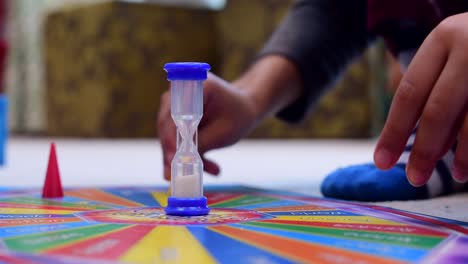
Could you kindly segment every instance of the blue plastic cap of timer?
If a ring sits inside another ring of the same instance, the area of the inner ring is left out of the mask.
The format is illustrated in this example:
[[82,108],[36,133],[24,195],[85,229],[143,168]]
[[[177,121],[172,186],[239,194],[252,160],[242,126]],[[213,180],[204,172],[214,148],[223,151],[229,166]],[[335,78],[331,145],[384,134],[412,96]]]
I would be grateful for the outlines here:
[[165,210],[166,214],[170,215],[181,216],[196,216],[207,215],[211,209],[207,205],[207,197],[193,198],[184,198],[168,197],[168,204]]
[[167,73],[167,78],[169,81],[178,80],[207,80],[207,72],[211,69],[210,65],[206,63],[194,62],[174,62],[172,63],[168,63],[164,65],[164,69]]

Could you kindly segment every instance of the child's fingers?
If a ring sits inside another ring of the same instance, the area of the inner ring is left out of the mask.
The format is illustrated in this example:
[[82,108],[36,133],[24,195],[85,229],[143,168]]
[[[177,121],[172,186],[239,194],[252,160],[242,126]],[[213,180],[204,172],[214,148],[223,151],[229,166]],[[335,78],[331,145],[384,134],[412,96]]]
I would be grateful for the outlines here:
[[412,131],[415,127],[416,123],[420,116],[426,101],[432,89],[446,62],[447,52],[445,47],[438,42],[434,41],[432,37],[428,37],[417,53],[402,80],[395,94],[389,114],[374,153],[374,159],[376,166],[382,169],[387,169],[392,167],[396,162],[404,149],[407,140]]
[[207,157],[202,156],[202,158],[204,166],[204,170],[209,173],[215,176],[218,176],[220,172],[220,168],[218,164],[215,162],[211,160],[206,158]]
[[163,153],[163,164],[164,172],[163,170],[164,175],[164,179],[169,180],[171,179],[171,163],[173,158],[175,154],[175,149],[174,151],[170,150],[164,150]]
[[171,176],[171,172],[170,167],[171,169],[171,163],[176,151],[176,137],[175,132],[176,134],[175,126],[171,129],[165,129],[163,134],[160,136],[160,140],[162,148],[163,155],[164,177],[167,180],[169,180]]
[[468,60],[465,60],[463,55],[454,51],[450,56],[446,66],[436,83],[425,105],[420,121],[414,145],[409,159],[407,173],[409,181],[416,186],[420,186],[426,183],[430,177],[437,161],[443,156],[446,144],[450,139],[451,132],[454,128],[459,129],[456,123],[458,118],[465,110],[465,105],[468,100],[468,77],[464,69],[468,68]]
[[163,165],[164,169],[163,172],[165,180],[169,180],[171,175],[170,170],[171,162],[176,150],[176,128],[170,114],[170,96],[169,92],[165,92],[161,98],[161,104],[157,122],[158,130],[159,137],[162,149],[163,157]]
[[452,170],[453,176],[454,179],[460,182],[468,182],[468,115],[465,113],[464,123],[460,131],[457,144],[457,150],[456,150],[454,162]]
[[163,171],[164,175],[163,175],[165,180],[168,181],[172,180],[171,179],[171,169],[170,165],[168,166],[167,167],[165,163],[164,165],[164,167]]

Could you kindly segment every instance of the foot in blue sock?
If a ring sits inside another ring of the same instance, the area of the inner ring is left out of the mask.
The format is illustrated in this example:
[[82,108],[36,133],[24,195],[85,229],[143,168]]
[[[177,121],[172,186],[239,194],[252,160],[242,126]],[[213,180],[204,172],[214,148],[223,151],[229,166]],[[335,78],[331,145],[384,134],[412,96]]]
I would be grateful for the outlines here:
[[405,168],[405,164],[400,164],[389,170],[383,171],[378,169],[372,164],[362,164],[348,167],[336,170],[326,177],[322,184],[321,189],[322,194],[326,197],[348,200],[363,201],[378,201],[424,199],[428,197],[428,191],[426,186],[420,187],[414,187],[410,185],[406,177]]
[[467,186],[454,181],[451,176],[450,169],[454,154],[454,149],[451,149],[442,159],[438,161],[435,169],[429,181],[426,185],[419,187],[413,187],[408,181],[406,175],[405,168],[414,139],[414,135],[412,135],[404,152],[397,165],[393,168],[389,170],[380,170],[372,164],[357,165],[339,169],[333,172],[326,177],[321,186],[321,191],[324,197],[348,200],[363,201],[379,201],[423,199],[452,193],[460,191],[466,190]]

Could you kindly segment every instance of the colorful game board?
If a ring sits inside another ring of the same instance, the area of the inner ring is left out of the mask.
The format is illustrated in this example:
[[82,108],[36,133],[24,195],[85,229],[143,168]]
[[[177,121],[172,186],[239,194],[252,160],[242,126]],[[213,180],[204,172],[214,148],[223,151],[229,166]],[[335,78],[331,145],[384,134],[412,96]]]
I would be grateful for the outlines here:
[[8,190],[0,192],[0,262],[13,263],[224,263],[374,263],[432,262],[430,263],[468,263],[468,231],[466,223],[456,222],[380,207],[315,198],[302,195],[236,186],[206,187],[205,192],[212,210],[208,216],[192,217],[180,217],[166,216],[163,210],[167,197],[167,190],[162,188],[91,188],[66,190],[64,199],[42,199],[39,190]]

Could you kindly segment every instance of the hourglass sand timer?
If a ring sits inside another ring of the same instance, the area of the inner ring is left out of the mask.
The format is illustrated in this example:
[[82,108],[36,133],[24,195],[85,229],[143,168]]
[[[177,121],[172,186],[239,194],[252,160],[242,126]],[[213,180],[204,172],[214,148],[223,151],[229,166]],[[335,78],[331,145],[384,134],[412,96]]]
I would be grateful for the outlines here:
[[209,213],[209,209],[207,206],[207,198],[203,196],[203,164],[197,148],[197,135],[198,125],[202,117],[203,111],[203,81],[207,79],[207,73],[211,67],[205,63],[178,63],[168,63],[164,67],[171,85],[171,114],[177,128],[177,150],[171,164],[171,195],[168,199],[168,204],[165,210],[168,215],[190,216],[205,215]]

